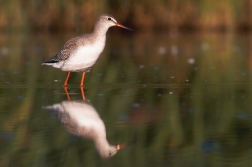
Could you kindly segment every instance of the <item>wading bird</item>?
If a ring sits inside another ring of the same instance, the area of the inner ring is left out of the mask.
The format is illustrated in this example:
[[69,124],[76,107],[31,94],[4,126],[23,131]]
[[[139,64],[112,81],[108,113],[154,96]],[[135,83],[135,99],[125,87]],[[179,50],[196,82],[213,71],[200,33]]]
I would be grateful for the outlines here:
[[106,33],[109,28],[113,26],[116,26],[130,30],[132,30],[118,23],[113,16],[105,14],[101,15],[95,25],[93,32],[90,34],[84,34],[73,38],[67,41],[61,48],[56,55],[52,57],[48,60],[41,64],[46,65],[52,66],[56,68],[60,68],[63,71],[67,71],[68,73],[65,80],[64,84],[65,88],[68,84],[68,80],[70,76],[70,72],[82,72],[82,76],[80,86],[83,86],[84,81],[85,73],[89,71],[94,64],[95,64],[101,53],[104,49],[106,41]]

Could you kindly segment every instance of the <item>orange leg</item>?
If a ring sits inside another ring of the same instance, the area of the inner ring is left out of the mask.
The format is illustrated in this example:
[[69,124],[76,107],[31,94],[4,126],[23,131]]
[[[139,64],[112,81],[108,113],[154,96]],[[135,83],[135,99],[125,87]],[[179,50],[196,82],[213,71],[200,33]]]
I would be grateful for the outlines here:
[[82,75],[80,86],[83,87],[84,80],[85,76],[85,72],[83,72]]
[[82,96],[82,99],[85,100],[84,89],[83,87],[80,87]]
[[68,99],[69,100],[70,100],[70,96],[68,92],[68,88],[65,86],[64,88],[66,95]]
[[64,84],[65,88],[68,84],[68,80],[70,76],[70,72],[68,72],[68,73],[65,80]]

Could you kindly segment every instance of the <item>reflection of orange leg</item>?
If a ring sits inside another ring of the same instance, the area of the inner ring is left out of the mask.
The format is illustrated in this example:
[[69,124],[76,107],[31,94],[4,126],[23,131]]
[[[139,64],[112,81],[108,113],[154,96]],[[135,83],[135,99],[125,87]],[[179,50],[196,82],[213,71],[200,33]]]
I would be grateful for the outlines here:
[[68,99],[69,100],[70,100],[70,96],[68,92],[68,89],[65,85],[64,88],[66,95]]
[[69,85],[68,84],[68,80],[70,76],[70,72],[68,72],[68,73],[65,80],[64,85],[65,86]]
[[82,97],[83,100],[85,100],[84,88],[81,86],[80,86]]
[[84,80],[85,74],[85,72],[83,72],[82,75],[80,86],[83,87]]

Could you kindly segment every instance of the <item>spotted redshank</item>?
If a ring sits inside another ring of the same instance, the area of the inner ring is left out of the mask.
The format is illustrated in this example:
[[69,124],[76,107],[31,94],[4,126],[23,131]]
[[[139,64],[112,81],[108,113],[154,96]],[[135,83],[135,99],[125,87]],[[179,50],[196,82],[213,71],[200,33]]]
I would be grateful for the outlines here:
[[61,48],[56,55],[52,57],[48,60],[41,64],[44,65],[49,65],[54,67],[59,68],[63,71],[67,71],[68,73],[64,82],[64,86],[68,86],[68,80],[70,76],[70,72],[82,72],[82,76],[80,86],[83,86],[84,81],[85,73],[89,71],[96,62],[99,57],[105,46],[106,40],[106,33],[109,28],[113,26],[116,26],[130,30],[133,30],[118,23],[113,16],[105,14],[101,15],[95,25],[93,32],[90,34],[86,34],[75,37],[67,41]]
[[110,145],[106,138],[106,131],[104,123],[97,112],[95,108],[86,100],[71,100],[67,101],[62,101],[61,103],[55,104],[49,106],[45,106],[44,109],[45,109],[56,115],[66,130],[75,135],[80,136],[85,138],[89,138],[93,140],[96,148],[101,157],[106,158],[110,157],[117,153],[117,151],[123,148],[129,144],[132,144],[130,143],[121,144],[117,145]]

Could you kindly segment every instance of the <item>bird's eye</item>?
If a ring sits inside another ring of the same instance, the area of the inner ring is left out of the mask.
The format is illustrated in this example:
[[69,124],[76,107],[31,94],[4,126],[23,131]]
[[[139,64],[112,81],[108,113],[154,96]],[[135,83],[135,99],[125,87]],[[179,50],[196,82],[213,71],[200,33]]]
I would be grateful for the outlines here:
[[111,154],[113,153],[109,152],[109,156],[113,155]]
[[107,20],[111,21],[109,20],[111,20],[110,16]]

